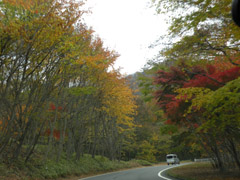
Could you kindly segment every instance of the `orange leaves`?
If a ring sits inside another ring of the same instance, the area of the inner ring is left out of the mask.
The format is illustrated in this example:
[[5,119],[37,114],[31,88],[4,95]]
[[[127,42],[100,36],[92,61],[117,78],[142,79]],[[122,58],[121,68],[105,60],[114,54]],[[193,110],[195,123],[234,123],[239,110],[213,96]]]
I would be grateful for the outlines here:
[[31,0],[25,1],[27,0],[3,0],[3,3],[9,4],[9,5],[13,6],[27,10],[31,12],[33,12],[34,7],[35,8],[38,1]]
[[216,57],[214,63],[215,68],[216,66],[217,71],[221,72],[235,67],[236,66],[232,64],[229,60],[229,58],[231,58],[234,63],[240,64],[240,58],[239,56],[235,56],[237,57]]

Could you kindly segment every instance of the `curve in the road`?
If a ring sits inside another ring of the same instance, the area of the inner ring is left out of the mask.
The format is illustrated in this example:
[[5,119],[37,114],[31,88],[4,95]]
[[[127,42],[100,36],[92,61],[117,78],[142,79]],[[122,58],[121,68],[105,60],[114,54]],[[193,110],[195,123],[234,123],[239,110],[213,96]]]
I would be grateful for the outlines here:
[[163,172],[172,168],[176,167],[177,166],[174,166],[167,168],[160,171],[158,174],[159,177],[166,180],[173,180],[171,179],[170,179],[166,177],[165,178],[162,174]]
[[[154,166],[142,168],[130,169],[129,170],[113,172],[99,175],[85,178],[79,179],[80,180],[147,180],[176,180],[175,178],[171,178],[167,176],[164,175],[165,171],[172,168],[176,167],[178,166],[173,166],[169,167],[166,165],[162,165],[160,166]],[[185,164],[181,164],[180,166],[188,164],[189,163],[183,163]]]

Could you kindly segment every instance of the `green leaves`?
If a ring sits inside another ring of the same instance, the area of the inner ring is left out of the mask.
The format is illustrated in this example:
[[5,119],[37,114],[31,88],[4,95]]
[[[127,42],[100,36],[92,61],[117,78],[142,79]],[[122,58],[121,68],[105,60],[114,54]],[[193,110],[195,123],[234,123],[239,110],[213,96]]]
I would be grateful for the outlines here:
[[75,96],[88,95],[95,93],[97,89],[94,87],[88,86],[86,87],[72,87],[68,89],[70,90],[68,90],[70,94]]
[[[173,1],[159,0],[154,2],[157,4],[161,4],[156,7],[166,12],[174,17],[169,28],[169,42],[172,42],[172,37],[176,37],[180,39],[161,51],[161,55],[166,59],[174,63],[184,60],[185,61],[192,61],[192,63],[204,62],[209,62],[213,61],[217,57],[224,57],[231,61],[233,56],[239,56],[238,47],[238,42],[240,35],[239,29],[237,27],[232,21],[230,12],[231,8],[231,0],[221,1],[208,0],[186,1]],[[168,6],[170,8],[165,9],[162,5]]]
[[223,87],[219,89],[204,98],[205,104],[203,104],[203,106],[206,110],[207,111],[203,114],[207,119],[206,123],[202,126],[206,129],[211,129],[215,126],[215,132],[216,134],[221,133],[225,133],[227,129],[231,129],[235,131],[240,128],[240,95],[240,78],[237,79],[232,81],[228,83]]

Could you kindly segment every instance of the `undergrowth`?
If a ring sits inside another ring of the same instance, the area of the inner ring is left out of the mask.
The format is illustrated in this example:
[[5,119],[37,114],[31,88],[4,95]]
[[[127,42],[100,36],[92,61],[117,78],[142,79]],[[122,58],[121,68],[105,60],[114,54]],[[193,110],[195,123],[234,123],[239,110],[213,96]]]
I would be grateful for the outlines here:
[[149,166],[152,164],[147,161],[143,160],[132,160],[127,162],[123,161],[112,161],[105,157],[101,156],[95,156],[95,158],[92,158],[91,155],[86,154],[81,157],[78,161],[74,157],[71,159],[67,159],[66,155],[62,155],[58,162],[53,158],[44,159],[43,152],[41,152],[34,156],[29,162],[25,163],[21,158],[15,162],[8,164],[0,162],[0,180],[32,180],[51,179],[55,179],[67,177],[72,176],[77,176],[90,175],[97,174],[101,172],[109,172],[117,170],[130,168],[144,166]]
[[213,168],[210,163],[206,162],[197,162],[199,163],[194,163],[187,165],[182,166],[170,169],[167,172],[168,175],[182,180],[240,180],[240,172],[236,170],[223,173],[219,172],[219,170]]

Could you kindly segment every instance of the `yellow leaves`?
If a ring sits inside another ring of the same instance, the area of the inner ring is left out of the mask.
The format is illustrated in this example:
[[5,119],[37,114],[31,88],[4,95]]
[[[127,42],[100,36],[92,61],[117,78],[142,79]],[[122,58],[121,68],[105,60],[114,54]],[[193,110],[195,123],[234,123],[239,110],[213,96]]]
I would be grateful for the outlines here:
[[125,79],[121,77],[118,73],[118,72],[113,71],[111,72],[105,72],[103,76],[99,77],[101,80],[99,79],[100,84],[101,98],[102,106],[100,110],[100,111],[104,111],[109,117],[115,118],[120,132],[125,130],[134,128],[135,126],[133,122],[133,117],[132,117],[135,113],[136,107],[134,99],[134,97],[131,90],[126,84]]
[[152,140],[155,142],[159,141],[159,137],[158,134],[154,133],[153,132]]
[[187,101],[190,100],[196,96],[201,96],[205,94],[206,94],[211,91],[211,90],[207,88],[197,87],[191,87],[187,88],[181,88],[176,90],[176,91],[179,95],[175,98],[180,99],[185,99],[185,102],[189,102]]

